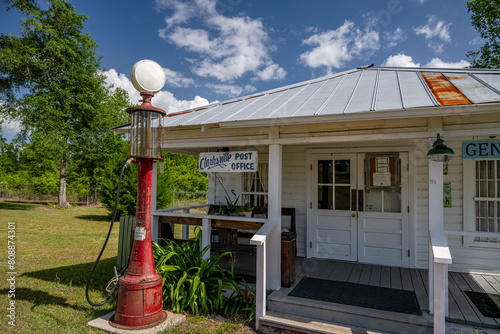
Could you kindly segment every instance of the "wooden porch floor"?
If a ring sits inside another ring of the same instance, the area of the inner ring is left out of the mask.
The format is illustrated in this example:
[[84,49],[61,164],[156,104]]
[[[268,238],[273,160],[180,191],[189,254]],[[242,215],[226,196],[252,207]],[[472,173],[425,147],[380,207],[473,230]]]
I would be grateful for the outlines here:
[[[423,313],[428,313],[428,270],[402,268],[329,260],[296,258],[296,280],[290,290],[304,277],[309,277],[341,281],[398,289],[414,291],[417,297],[420,306]],[[500,276],[495,275],[473,274],[449,272],[449,322],[496,329],[500,328],[500,319],[483,316],[468,297],[464,293],[464,291],[482,292],[496,294],[500,294]],[[255,256],[241,255],[235,266],[235,272],[247,275],[255,275]]]

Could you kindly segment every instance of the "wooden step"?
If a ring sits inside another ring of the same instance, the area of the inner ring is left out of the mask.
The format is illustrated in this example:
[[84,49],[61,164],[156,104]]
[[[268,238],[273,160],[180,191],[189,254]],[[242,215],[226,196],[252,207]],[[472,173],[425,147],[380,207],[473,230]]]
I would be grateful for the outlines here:
[[267,303],[269,313],[282,314],[289,316],[306,318],[315,321],[337,324],[341,324],[378,331],[390,333],[404,334],[423,333],[432,333],[432,316],[425,313],[421,316],[379,310],[313,300],[287,296],[291,289],[283,289],[273,292],[268,298]]
[[302,317],[275,313],[270,313],[260,319],[260,333],[267,334],[276,334],[287,333],[296,334],[322,334],[326,333],[347,334],[386,334],[386,332],[374,331],[363,328],[327,322],[318,321]]

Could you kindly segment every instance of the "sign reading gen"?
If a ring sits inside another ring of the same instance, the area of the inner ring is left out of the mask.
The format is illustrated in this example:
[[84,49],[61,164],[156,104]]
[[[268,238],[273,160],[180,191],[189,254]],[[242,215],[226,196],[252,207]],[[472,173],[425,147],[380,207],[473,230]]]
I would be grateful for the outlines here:
[[496,158],[500,158],[500,141],[470,141],[462,143],[462,149],[463,159],[477,159]]
[[245,151],[243,152],[222,152],[200,153],[198,164],[200,172],[256,172],[258,168],[258,151]]

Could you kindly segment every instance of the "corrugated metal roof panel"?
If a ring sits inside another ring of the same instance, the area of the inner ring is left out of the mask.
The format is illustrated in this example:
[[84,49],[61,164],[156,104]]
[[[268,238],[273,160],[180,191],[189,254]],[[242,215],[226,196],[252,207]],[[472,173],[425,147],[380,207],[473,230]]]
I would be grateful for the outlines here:
[[400,71],[398,72],[399,76],[400,86],[405,108],[415,108],[419,107],[434,106],[435,104],[427,92],[421,81],[417,72]]
[[459,73],[443,73],[452,84],[462,92],[471,102],[476,103],[483,103],[491,101],[500,101],[500,95],[485,86],[474,78],[467,74]]
[[302,108],[306,105],[308,101],[314,97],[316,93],[320,90],[323,85],[327,84],[331,80],[323,80],[313,83],[309,83],[304,90],[299,93],[288,105],[288,109],[290,112],[290,116],[295,116],[301,112]]
[[326,103],[316,114],[325,115],[339,114],[343,114],[346,107],[362,75],[363,71],[358,71],[351,73],[347,74],[345,78],[341,83],[339,87],[336,91]]
[[345,73],[344,75],[332,78],[326,81],[324,85],[319,86],[318,89],[311,98],[306,101],[306,103],[292,116],[310,116],[314,115],[321,107],[329,97],[330,95],[334,94],[334,93],[341,82],[346,76]]
[[487,85],[488,87],[489,88],[495,90],[496,94],[500,94],[500,75],[496,74],[492,74],[474,73],[472,76],[482,81],[482,83]]
[[349,103],[346,107],[344,112],[347,113],[363,111],[371,110],[371,106],[373,97],[375,90],[374,88],[376,83],[377,77],[377,71],[364,71],[362,76],[351,98]]
[[[305,87],[296,87],[280,92],[276,92],[277,97],[265,105],[265,109],[264,107],[254,111],[253,113],[249,113],[245,119],[262,119],[266,118],[280,108],[284,104],[292,98],[302,89]],[[237,114],[236,117],[231,117],[225,120],[229,121],[237,118]]]
[[260,120],[282,118],[304,117],[318,115],[336,115],[367,112],[378,112],[416,108],[452,105],[458,105],[500,102],[500,70],[452,69],[385,68],[371,68],[361,68],[277,89],[263,93],[208,106],[193,110],[187,110],[185,114],[165,118],[165,127],[197,125],[235,121]]
[[222,122],[227,118],[235,114],[239,115],[240,119],[244,119],[246,115],[253,110],[255,104],[257,104],[264,99],[264,104],[266,101],[266,95],[255,95],[251,97],[240,101],[233,102],[227,105],[227,108],[223,109],[223,110],[213,114],[202,121],[202,124],[206,124]]
[[378,111],[383,110],[387,110],[402,109],[402,105],[401,94],[398,81],[397,72],[393,71],[381,70],[379,78],[379,86],[378,93],[376,97],[375,110]]
[[463,105],[469,104],[473,103],[457,89],[442,73],[438,72],[421,72],[422,76],[431,90],[433,94],[441,105]]

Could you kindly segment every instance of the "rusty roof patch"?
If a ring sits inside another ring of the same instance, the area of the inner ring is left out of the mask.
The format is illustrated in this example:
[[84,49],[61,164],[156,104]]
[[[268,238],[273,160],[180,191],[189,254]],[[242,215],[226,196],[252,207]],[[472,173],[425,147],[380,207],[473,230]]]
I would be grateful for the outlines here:
[[420,72],[426,83],[437,100],[441,105],[459,105],[472,104],[472,102],[457,89],[442,73],[436,72]]

